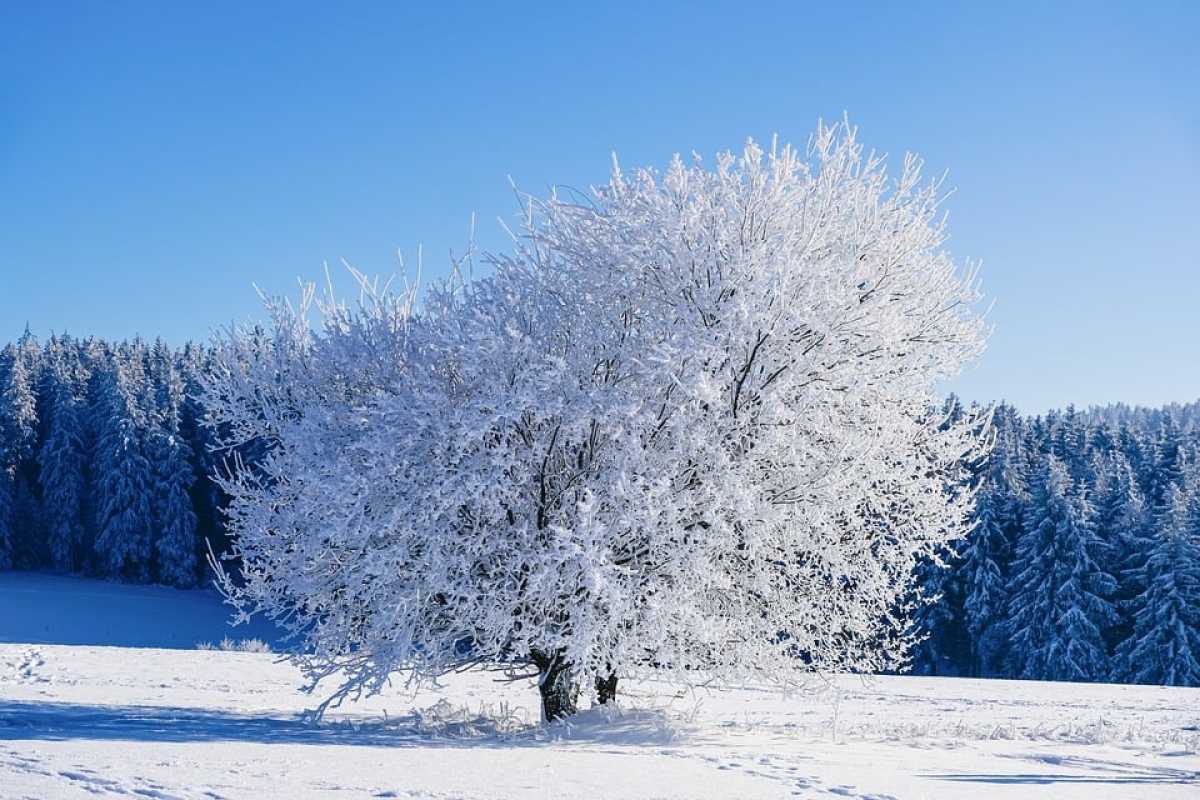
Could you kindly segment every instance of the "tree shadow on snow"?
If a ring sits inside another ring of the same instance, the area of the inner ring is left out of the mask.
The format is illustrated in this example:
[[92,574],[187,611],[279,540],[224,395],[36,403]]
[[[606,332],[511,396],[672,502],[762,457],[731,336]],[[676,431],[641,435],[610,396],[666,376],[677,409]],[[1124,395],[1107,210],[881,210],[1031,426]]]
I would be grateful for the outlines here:
[[1200,783],[1200,772],[1166,767],[1159,767],[1103,760],[1077,756],[1062,756],[1046,754],[1029,754],[1004,757],[1063,767],[1080,771],[1067,773],[950,773],[930,775],[931,778],[959,782],[972,782],[1014,785],[1018,784],[1041,785],[1058,783],[1081,784],[1111,784],[1126,785],[1167,784],[1187,785]]
[[574,742],[619,746],[665,746],[694,742],[665,711],[636,709],[627,711],[600,709],[585,711],[568,721],[545,726],[490,712],[471,713],[444,703],[394,718],[349,721],[332,719],[313,724],[300,716],[288,717],[235,713],[210,709],[154,706],[111,706],[61,703],[0,701],[0,741],[52,741],[85,740],[183,743],[194,742],[249,742],[253,743],[390,747],[489,747],[540,746]]

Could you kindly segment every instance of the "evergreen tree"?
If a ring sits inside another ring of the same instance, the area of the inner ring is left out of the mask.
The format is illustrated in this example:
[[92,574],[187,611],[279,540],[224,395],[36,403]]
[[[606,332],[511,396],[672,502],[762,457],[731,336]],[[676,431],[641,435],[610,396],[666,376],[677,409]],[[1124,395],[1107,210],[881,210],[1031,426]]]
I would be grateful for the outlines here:
[[916,567],[914,584],[918,589],[917,604],[913,612],[910,631],[918,638],[911,652],[911,671],[919,675],[942,676],[959,676],[967,671],[967,655],[966,632],[963,624],[962,589],[958,574],[961,558],[955,551],[946,551],[937,559],[927,557],[921,560]]
[[206,410],[200,400],[202,376],[208,367],[206,350],[188,343],[180,354],[179,367],[184,387],[183,400],[180,412],[180,433],[187,445],[186,451],[189,457],[193,475],[190,494],[196,518],[197,563],[203,564],[210,543],[215,553],[224,553],[229,545],[220,511],[223,504],[223,495],[211,477],[216,469],[216,461],[210,449],[213,443],[212,433],[205,423]]
[[56,379],[52,381],[48,434],[39,454],[40,482],[43,488],[46,541],[51,564],[55,569],[66,571],[78,567],[84,527],[83,505],[86,488],[84,469],[85,454],[80,415],[80,400],[75,396],[74,381],[67,365],[60,363],[54,371]]
[[81,389],[81,431],[84,450],[89,456],[84,465],[85,484],[88,488],[84,495],[82,549],[84,557],[82,567],[86,571],[100,573],[105,571],[97,556],[95,545],[100,523],[100,496],[97,490],[100,480],[98,462],[101,434],[107,418],[102,407],[113,367],[114,351],[108,343],[92,338],[81,342],[78,351],[83,383]]
[[23,566],[31,566],[40,540],[40,516],[36,496],[32,485],[35,471],[32,458],[37,443],[38,423],[36,395],[34,391],[36,368],[36,343],[27,331],[17,345],[7,345],[0,353],[0,469],[7,473],[9,483],[7,521],[0,524],[4,529],[0,536],[7,541],[8,561]]
[[[914,586],[916,590],[916,605],[911,618],[910,631],[916,641],[911,654],[911,670],[920,675],[963,675],[969,670],[969,646],[963,606],[962,556],[956,546],[949,546],[935,556],[927,556],[919,560],[914,571]],[[956,394],[950,394],[941,408],[942,430],[959,423],[968,415]],[[974,482],[974,464],[962,482],[949,488],[950,496],[956,496]]]
[[1117,435],[1117,447],[1129,464],[1135,476],[1141,475],[1144,470],[1144,453],[1146,446],[1138,431],[1131,428],[1128,423],[1122,423]]
[[1163,685],[1200,686],[1200,529],[1195,496],[1186,494],[1181,488],[1174,486],[1168,490],[1166,522],[1154,538],[1148,557],[1140,570],[1145,589],[1132,603],[1134,618],[1133,634],[1118,647],[1113,678],[1123,681]]
[[174,356],[167,344],[160,339],[154,344],[149,354],[149,385],[153,397],[154,411],[159,425],[173,435],[178,432],[181,411],[184,400],[184,383]]
[[1149,513],[1131,465],[1119,450],[1100,462],[1099,472],[1096,527],[1098,536],[1108,547],[1107,571],[1116,578],[1117,588],[1113,598],[1118,616],[1106,633],[1106,639],[1110,652],[1132,632],[1132,620],[1126,604],[1144,591],[1142,565],[1148,553],[1149,535],[1151,531]]
[[1073,405],[1069,405],[1054,430],[1051,445],[1051,452],[1067,469],[1068,473],[1074,481],[1079,482],[1085,480],[1087,473],[1090,433],[1085,421]]
[[196,517],[189,492],[194,479],[187,443],[180,433],[180,417],[184,399],[184,387],[173,354],[160,339],[155,344],[150,355],[150,375],[154,398],[153,419],[154,429],[148,441],[148,453],[151,461],[154,483],[152,503],[155,525],[154,551],[157,577],[163,581],[178,586],[192,586],[196,577]]
[[158,430],[151,439],[154,486],[152,506],[155,524],[154,552],[158,576],[163,582],[182,587],[193,586],[196,579],[196,518],[189,493],[193,478],[192,470],[184,451],[184,444],[180,437]]
[[1107,675],[1107,661],[1102,629],[1113,622],[1115,612],[1110,599],[1116,583],[1101,567],[1104,559],[1103,548],[1095,534],[1089,505],[1073,484],[1064,465],[1051,454],[1046,459],[1034,491],[1029,516],[1017,545],[1010,583],[1010,663],[1014,676],[1025,678],[1084,681],[1099,680]]
[[1019,421],[1013,409],[1001,403],[995,414],[996,444],[989,458],[977,499],[976,524],[963,545],[961,570],[964,589],[963,607],[973,662],[973,674],[984,676],[998,674],[1002,668],[1005,641],[1004,622],[1007,605],[1006,569],[1012,545],[1020,531],[1022,502],[1024,489],[1018,453],[1020,438]]
[[1167,513],[1171,494],[1170,489],[1174,486],[1181,486],[1184,472],[1186,455],[1181,446],[1181,438],[1173,420],[1167,415],[1158,427],[1157,437],[1152,444],[1149,463],[1144,465],[1146,470],[1143,480],[1144,491],[1147,502],[1157,517]]
[[33,454],[37,436],[37,413],[33,382],[28,356],[25,348],[9,344],[0,353],[0,430],[3,434],[3,450],[0,454],[4,467],[10,470],[16,470],[22,467]]
[[1108,457],[1119,448],[1117,431],[1105,423],[1090,424],[1088,437],[1089,449],[1093,456],[1098,455],[1104,458]]
[[155,522],[151,504],[151,493],[155,483],[149,463],[144,453],[146,420],[136,401],[137,375],[140,367],[135,360],[119,356],[99,380],[99,395],[93,406],[98,434],[93,492],[98,516],[96,555],[104,572],[109,575],[143,582],[149,580]]

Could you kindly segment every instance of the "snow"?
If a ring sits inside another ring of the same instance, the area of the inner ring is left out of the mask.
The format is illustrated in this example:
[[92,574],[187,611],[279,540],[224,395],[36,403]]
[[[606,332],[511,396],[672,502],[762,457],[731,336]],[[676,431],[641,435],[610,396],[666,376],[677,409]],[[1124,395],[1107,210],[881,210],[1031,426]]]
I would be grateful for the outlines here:
[[276,645],[281,633],[267,621],[259,620],[233,628],[229,625],[231,610],[213,590],[180,590],[160,586],[119,584],[113,582],[31,572],[0,572],[0,642],[128,647],[149,647],[192,650],[201,642],[219,642],[227,636],[237,640],[255,638]]
[[375,697],[335,709],[316,727],[300,716],[319,699],[299,692],[301,675],[274,655],[123,646],[162,637],[161,645],[186,648],[190,642],[251,635],[223,627],[222,607],[212,594],[11,573],[0,577],[0,716],[0,799],[114,797],[188,798],[345,797],[495,800],[502,798],[1029,798],[1194,798],[1200,784],[1200,689],[905,677],[839,678],[836,692],[787,698],[772,690],[674,692],[655,682],[623,683],[620,709],[587,709],[568,724],[539,725],[537,693],[531,683],[496,683],[492,674],[465,673],[445,679],[442,689],[410,694],[398,685]]

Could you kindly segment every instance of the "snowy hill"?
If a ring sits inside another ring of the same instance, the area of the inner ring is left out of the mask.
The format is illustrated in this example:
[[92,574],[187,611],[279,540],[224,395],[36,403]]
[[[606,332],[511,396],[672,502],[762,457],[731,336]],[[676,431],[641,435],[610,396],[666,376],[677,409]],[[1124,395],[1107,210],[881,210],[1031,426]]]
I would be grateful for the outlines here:
[[[297,672],[271,655],[174,649],[225,636],[221,607],[212,594],[7,574],[0,583],[0,682],[0,798],[83,798],[130,796],[165,798],[371,797],[493,800],[499,798],[893,798],[1193,798],[1200,795],[1200,689],[891,677],[871,681],[842,678],[837,692],[785,698],[772,691],[675,692],[656,683],[625,685],[619,711],[587,710],[569,724],[543,727],[537,721],[537,694],[531,685],[495,683],[490,675],[455,675],[440,692],[406,693],[402,688],[337,710],[320,726],[308,726],[299,715],[316,700],[299,692]],[[161,649],[93,645],[144,644],[158,635]]]

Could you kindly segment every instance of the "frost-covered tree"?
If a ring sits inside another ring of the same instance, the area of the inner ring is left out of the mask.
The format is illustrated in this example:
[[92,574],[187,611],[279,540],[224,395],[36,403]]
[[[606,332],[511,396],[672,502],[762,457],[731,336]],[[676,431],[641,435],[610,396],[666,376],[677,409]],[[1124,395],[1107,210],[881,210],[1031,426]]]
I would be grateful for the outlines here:
[[84,498],[87,490],[84,468],[85,454],[80,399],[76,396],[73,378],[68,371],[69,367],[60,364],[55,371],[57,375],[51,386],[52,395],[49,402],[49,430],[39,454],[40,482],[43,490],[46,542],[52,566],[56,569],[65,571],[73,569],[79,562],[81,541],[84,531]]
[[28,331],[16,345],[9,344],[0,353],[0,470],[7,472],[9,487],[6,520],[0,520],[0,539],[7,542],[8,560],[25,567],[35,556],[41,522],[37,500],[31,485],[36,476],[32,460],[37,443],[38,425],[37,403],[34,389],[36,381],[36,342]]
[[1001,403],[994,415],[997,440],[990,454],[977,498],[975,525],[961,547],[963,598],[963,607],[975,675],[991,676],[1000,673],[1005,653],[1005,621],[1008,604],[1007,570],[1012,549],[1020,533],[1022,506],[1026,494],[1019,453],[1022,432],[1014,408]]
[[1157,517],[1168,513],[1172,487],[1182,485],[1187,454],[1183,447],[1178,429],[1172,418],[1168,415],[1163,418],[1150,448],[1149,458],[1144,460],[1143,485],[1147,503]]
[[196,519],[197,562],[202,561],[206,546],[211,546],[216,553],[224,553],[229,547],[220,510],[223,504],[221,492],[212,479],[215,469],[215,463],[211,449],[213,434],[204,424],[207,411],[201,399],[202,379],[207,370],[208,355],[205,348],[189,343],[180,353],[179,366],[183,387],[183,399],[180,409],[180,435],[184,439],[192,470],[191,497]]
[[186,451],[186,443],[178,434],[156,429],[149,437],[147,450],[150,461],[153,484],[151,503],[155,526],[153,543],[157,576],[163,582],[182,587],[194,586],[196,578],[196,517],[189,492],[194,476]]
[[1147,447],[1137,431],[1133,429],[1126,423],[1122,423],[1117,434],[1117,448],[1128,462],[1136,477],[1141,475],[1143,471],[1144,453]]
[[1107,658],[1102,630],[1114,621],[1115,613],[1110,599],[1116,588],[1114,579],[1101,567],[1105,560],[1104,547],[1096,535],[1090,505],[1069,476],[1066,466],[1052,454],[1047,455],[1035,488],[1025,528],[1017,544],[1010,577],[1009,600],[1010,661],[1016,677],[1049,680],[1091,681],[1106,677]]
[[148,358],[149,367],[148,376],[149,391],[152,395],[152,413],[155,423],[171,435],[178,434],[182,409],[185,400],[185,390],[184,381],[174,354],[166,343],[160,339],[155,341]]
[[1061,417],[1057,415],[1051,436],[1051,452],[1067,469],[1072,480],[1082,482],[1088,474],[1088,459],[1090,432],[1084,420],[1073,405],[1068,405]]
[[149,355],[149,385],[153,396],[148,414],[150,427],[146,440],[146,451],[152,474],[152,511],[155,523],[154,552],[157,578],[167,583],[183,587],[194,585],[196,575],[196,517],[190,492],[194,479],[188,443],[181,433],[181,417],[185,400],[185,386],[175,356],[165,342],[157,339]]
[[32,457],[36,446],[38,423],[33,356],[29,348],[27,339],[23,338],[17,345],[7,345],[0,353],[0,428],[3,432],[3,458],[5,466],[10,469],[18,469]]
[[97,435],[95,454],[93,490],[97,521],[96,555],[105,574],[142,582],[149,580],[155,527],[151,493],[154,482],[151,466],[145,455],[147,420],[137,401],[141,380],[141,362],[134,351],[118,354],[98,382],[98,395],[93,402],[92,411],[96,419]]
[[961,676],[967,668],[967,652],[969,648],[963,602],[961,554],[956,551],[949,551],[927,556],[919,561],[914,571],[914,583],[917,588],[912,614],[911,627],[915,640],[911,649],[911,668],[916,674],[939,676]]
[[1139,570],[1145,590],[1130,602],[1134,620],[1132,635],[1123,642],[1117,650],[1113,678],[1120,681],[1163,685],[1200,686],[1200,519],[1196,499],[1177,486],[1167,489],[1165,524],[1154,537],[1146,560]]
[[1128,551],[1139,547],[1138,542],[1144,537],[1148,523],[1146,505],[1131,465],[1122,454],[1118,453],[1098,462],[1099,479],[1097,483],[1097,529],[1103,539],[1113,544],[1118,551]]
[[[1127,459],[1119,452],[1097,462],[1097,506],[1096,527],[1099,538],[1106,544],[1108,557],[1106,571],[1116,579],[1117,588],[1113,598],[1119,611],[1127,611],[1130,602],[1145,590],[1143,567],[1151,546],[1153,529],[1148,511],[1132,468]],[[1131,634],[1133,621],[1130,613],[1120,613],[1106,635],[1110,652]]]
[[[969,668],[969,650],[968,622],[964,607],[964,580],[967,576],[963,561],[963,548],[969,545],[970,533],[966,539],[955,543],[942,551],[929,554],[919,560],[914,571],[915,597],[911,626],[915,640],[912,647],[910,668],[916,673],[926,675],[963,675]],[[952,394],[943,405],[943,427],[961,423],[967,415],[959,398]],[[962,471],[962,481],[976,482],[976,465],[972,464]],[[947,488],[951,496],[971,486],[953,484]]]
[[676,159],[664,173],[619,171],[588,198],[531,199],[514,252],[492,258],[493,275],[474,282],[453,281],[430,292],[414,315],[409,294],[396,297],[367,285],[356,309],[324,303],[325,325],[313,332],[302,304],[272,303],[273,329],[240,331],[225,342],[207,396],[227,448],[261,440],[268,454],[253,470],[229,462],[230,520],[245,582],[226,577],[225,589],[239,609],[265,611],[304,638],[298,661],[312,680],[341,676],[334,698],[379,688],[399,669],[418,681],[476,661],[535,665],[547,719],[572,712],[579,684],[595,676],[610,688],[615,675],[652,674],[684,681],[799,680],[812,669],[883,669],[904,659],[904,603],[915,561],[965,532],[972,494],[950,492],[975,441],[972,420],[944,427],[932,387],[981,350],[984,329],[973,307],[978,291],[943,251],[938,187],[922,183],[913,157],[891,181],[843,125],[818,129],[806,154],[789,148],[721,155],[712,170]]

